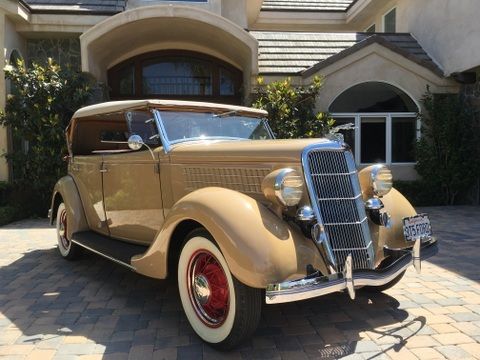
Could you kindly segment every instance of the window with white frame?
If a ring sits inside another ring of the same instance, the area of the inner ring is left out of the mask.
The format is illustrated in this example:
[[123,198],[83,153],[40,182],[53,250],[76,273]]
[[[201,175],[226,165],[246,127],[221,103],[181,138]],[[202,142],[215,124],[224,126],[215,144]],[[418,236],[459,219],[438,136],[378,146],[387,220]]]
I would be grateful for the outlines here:
[[396,31],[396,8],[393,8],[393,9],[386,13],[383,17],[383,28],[384,32],[389,33],[395,33]]
[[370,33],[375,33],[376,31],[376,27],[375,23],[373,24],[366,29],[365,32]]
[[355,130],[341,130],[346,143],[350,145],[354,153],[357,164],[388,163],[386,164],[415,163],[414,146],[419,134],[419,126],[417,118],[418,108],[412,99],[403,91],[389,84],[378,82],[367,82],[356,85],[345,91],[331,104],[329,110],[336,121],[336,125],[341,125],[349,123],[354,124]]

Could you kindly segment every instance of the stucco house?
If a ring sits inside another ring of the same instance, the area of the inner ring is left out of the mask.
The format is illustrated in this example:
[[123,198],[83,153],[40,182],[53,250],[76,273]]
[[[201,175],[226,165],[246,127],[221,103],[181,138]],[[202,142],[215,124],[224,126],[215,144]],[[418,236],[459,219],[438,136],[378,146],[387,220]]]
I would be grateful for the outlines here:
[[[20,57],[28,62],[52,57],[62,64],[68,63],[90,73],[107,88],[109,99],[125,99],[153,97],[201,100],[241,104],[247,98],[260,74],[267,81],[291,77],[296,84],[309,84],[316,75],[325,76],[325,82],[317,109],[332,112],[338,123],[353,122],[357,129],[346,137],[353,147],[358,166],[382,160],[390,165],[397,179],[412,179],[416,176],[411,149],[420,128],[415,114],[421,110],[421,99],[428,85],[434,93],[465,91],[472,96],[480,96],[480,87],[477,77],[480,71],[480,5],[478,0],[194,0],[187,1],[137,0],[1,0],[0,9],[0,64],[6,64]],[[0,108],[4,107],[7,88],[3,72],[0,68]],[[8,146],[7,131],[3,127],[0,131],[0,152],[4,153]],[[0,181],[8,179],[8,166],[0,159]]]

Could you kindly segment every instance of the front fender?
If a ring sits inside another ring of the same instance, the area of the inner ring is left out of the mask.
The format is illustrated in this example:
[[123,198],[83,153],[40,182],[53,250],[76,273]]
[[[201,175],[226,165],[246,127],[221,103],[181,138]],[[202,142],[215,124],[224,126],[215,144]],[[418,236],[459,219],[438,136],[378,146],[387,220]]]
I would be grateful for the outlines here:
[[[375,262],[377,266],[384,258],[384,248],[385,246],[391,249],[402,249],[413,246],[404,240],[403,227],[402,218],[416,215],[416,211],[407,199],[396,189],[392,188],[389,193],[381,198],[384,205],[384,211],[386,211],[391,215],[392,225],[389,229],[385,227],[377,225],[370,221],[370,229],[375,246]],[[374,196],[370,183],[370,176],[373,165],[362,169],[359,173],[359,180],[362,188],[363,200],[366,201]]]
[[309,263],[316,268],[326,272],[325,266],[315,245],[298,230],[290,226],[260,203],[248,196],[229,189],[211,187],[197,190],[187,195],[176,203],[169,213],[156,239],[146,253],[132,259],[132,264],[139,273],[156,278],[165,278],[167,274],[167,257],[172,241],[181,241],[185,239],[173,239],[172,235],[177,226],[186,220],[193,220],[201,224],[213,237],[222,251],[231,272],[239,281],[251,287],[264,288],[269,284],[284,281],[288,279],[306,276],[306,267]]
[[68,175],[63,177],[55,184],[52,197],[51,205],[49,215],[50,213],[50,221],[52,225],[55,220],[58,206],[62,201],[66,206],[68,226],[67,229],[67,237],[70,239],[73,233],[81,231],[88,231],[89,229],[86,219],[83,207],[76,184],[71,176]]
[[392,225],[390,229],[383,227],[379,227],[379,236],[384,242],[387,247],[391,249],[402,249],[413,246],[405,241],[403,230],[403,218],[413,216],[417,214],[415,210],[408,200],[396,189],[392,188],[388,194],[382,197],[382,201],[385,207],[384,209],[391,215]]

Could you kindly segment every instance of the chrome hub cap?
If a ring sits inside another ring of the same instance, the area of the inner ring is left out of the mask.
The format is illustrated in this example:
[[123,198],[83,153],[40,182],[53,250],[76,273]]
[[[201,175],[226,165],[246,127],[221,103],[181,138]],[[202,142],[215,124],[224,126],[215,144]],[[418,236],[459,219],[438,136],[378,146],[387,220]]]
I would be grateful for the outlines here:
[[203,306],[203,305],[207,304],[210,297],[211,293],[207,278],[204,275],[200,274],[201,275],[196,275],[194,279],[194,295],[199,304]]
[[61,245],[62,245],[64,249],[68,249],[70,245],[70,241],[68,240],[66,236],[67,230],[67,214],[66,210],[62,210],[60,216],[59,231],[58,231],[60,239]]
[[221,265],[214,255],[206,250],[198,250],[192,256],[189,262],[187,270],[187,282],[190,300],[194,310],[199,319],[206,325],[213,328],[221,326],[227,318],[229,306],[229,287],[227,278]]

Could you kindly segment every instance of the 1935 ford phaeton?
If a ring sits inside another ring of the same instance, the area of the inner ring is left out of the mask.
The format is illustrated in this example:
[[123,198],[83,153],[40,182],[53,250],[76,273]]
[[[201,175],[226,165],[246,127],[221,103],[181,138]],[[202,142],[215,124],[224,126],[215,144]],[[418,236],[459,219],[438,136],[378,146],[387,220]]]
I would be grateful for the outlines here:
[[407,200],[393,187],[391,171],[385,165],[373,165],[357,172],[352,154],[346,144],[324,139],[275,140],[262,110],[215,104],[175,101],[139,100],[104,103],[83,108],[75,113],[66,131],[69,154],[68,175],[59,180],[54,189],[50,213],[51,222],[56,224],[59,251],[64,258],[73,259],[84,249],[97,253],[146,276],[160,279],[178,275],[178,287],[183,308],[192,327],[203,340],[220,348],[230,348],[251,335],[258,325],[262,303],[272,304],[302,300],[344,290],[354,299],[356,288],[365,287],[381,292],[399,282],[410,263],[420,270],[420,258],[435,253],[436,245],[427,215],[417,213]]

